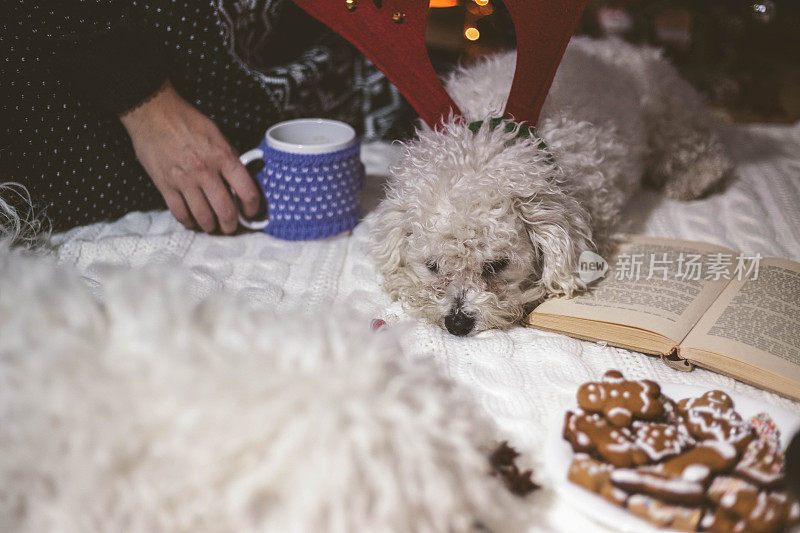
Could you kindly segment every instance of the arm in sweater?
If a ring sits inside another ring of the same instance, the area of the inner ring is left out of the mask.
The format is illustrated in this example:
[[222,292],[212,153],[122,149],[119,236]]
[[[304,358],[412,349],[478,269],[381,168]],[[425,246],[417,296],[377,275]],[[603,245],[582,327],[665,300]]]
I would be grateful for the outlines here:
[[35,12],[33,16],[46,16],[58,21],[55,34],[43,39],[44,55],[50,56],[53,73],[66,81],[79,99],[110,115],[117,115],[134,107],[158,91],[169,77],[171,57],[161,45],[155,32],[133,16],[129,2],[118,0],[60,0],[56,2],[24,2]]
[[[213,122],[180,96],[169,83],[170,65],[169,52],[160,45],[154,30],[131,15],[130,3],[119,0],[60,0],[47,7],[47,15],[59,17],[59,34],[50,40],[53,71],[69,83],[76,96],[103,114],[118,116],[130,136],[137,158],[160,192],[176,219],[188,227],[199,227],[208,232],[234,233],[238,225],[237,208],[227,188],[232,187],[242,201],[244,214],[252,217],[258,210],[261,195],[248,173],[223,135]],[[163,2],[165,9],[169,7],[168,0],[150,0]]]

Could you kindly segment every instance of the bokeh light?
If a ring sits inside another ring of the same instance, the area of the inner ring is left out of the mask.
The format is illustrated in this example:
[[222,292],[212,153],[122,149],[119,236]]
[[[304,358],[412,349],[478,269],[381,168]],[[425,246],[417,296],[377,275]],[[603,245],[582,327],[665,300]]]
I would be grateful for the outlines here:
[[477,28],[473,26],[470,26],[465,29],[464,34],[467,39],[471,41],[475,41],[479,39],[480,33]]
[[459,5],[459,0],[430,0],[430,8],[441,8],[454,7]]

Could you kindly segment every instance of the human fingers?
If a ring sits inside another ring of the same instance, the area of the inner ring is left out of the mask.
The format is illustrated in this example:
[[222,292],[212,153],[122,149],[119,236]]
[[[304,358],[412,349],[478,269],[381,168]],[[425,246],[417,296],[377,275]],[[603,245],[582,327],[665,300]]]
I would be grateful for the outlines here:
[[161,193],[170,211],[176,220],[180,223],[187,229],[193,229],[197,227],[197,224],[191,214],[182,195],[176,190],[170,189]]
[[201,188],[197,187],[190,187],[182,191],[183,197],[194,219],[203,231],[207,233],[213,233],[216,228],[216,220],[212,209]]
[[247,170],[236,155],[231,152],[223,158],[220,165],[220,169],[223,176],[226,181],[231,187],[242,204],[243,215],[247,217],[253,217],[258,213],[261,202],[261,191],[249,174]]
[[238,212],[235,204],[230,194],[221,177],[218,174],[216,177],[204,181],[202,186],[205,197],[216,215],[220,230],[225,234],[231,234],[235,232],[238,226]]

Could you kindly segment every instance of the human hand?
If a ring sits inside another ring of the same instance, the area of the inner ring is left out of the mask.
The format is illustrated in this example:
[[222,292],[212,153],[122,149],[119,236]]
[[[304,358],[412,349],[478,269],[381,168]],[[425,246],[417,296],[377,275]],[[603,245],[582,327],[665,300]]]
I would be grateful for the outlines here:
[[123,114],[120,119],[130,135],[138,159],[164,198],[173,216],[187,228],[201,227],[204,232],[212,233],[217,229],[226,234],[232,234],[238,227],[238,211],[225,182],[232,188],[240,200],[246,217],[252,217],[258,212],[261,200],[261,193],[233,149],[213,122],[181,97],[168,82],[160,92],[138,107]]

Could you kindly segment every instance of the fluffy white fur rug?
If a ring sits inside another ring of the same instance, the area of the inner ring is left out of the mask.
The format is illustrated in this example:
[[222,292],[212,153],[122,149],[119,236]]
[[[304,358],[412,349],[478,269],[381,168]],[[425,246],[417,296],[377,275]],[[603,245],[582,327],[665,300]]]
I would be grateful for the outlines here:
[[404,356],[394,332],[370,333],[367,318],[339,313],[333,317],[275,316],[222,293],[200,302],[187,301],[186,277],[173,271],[109,272],[101,302],[95,300],[76,273],[55,266],[50,258],[12,250],[0,239],[0,530],[20,532],[240,532],[468,531],[481,524],[493,531],[520,531],[531,502],[508,493],[499,478],[491,476],[487,457],[496,443],[495,428],[464,393],[439,374],[429,359]]

